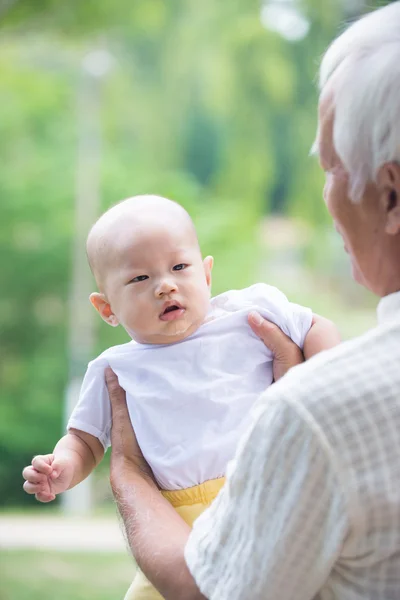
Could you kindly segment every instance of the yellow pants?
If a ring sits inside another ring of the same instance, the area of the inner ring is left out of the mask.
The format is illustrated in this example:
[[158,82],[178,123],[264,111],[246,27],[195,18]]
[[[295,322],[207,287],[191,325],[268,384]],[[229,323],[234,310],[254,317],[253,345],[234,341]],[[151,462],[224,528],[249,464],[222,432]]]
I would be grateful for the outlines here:
[[[222,479],[210,480],[191,488],[173,491],[163,491],[162,494],[169,501],[186,523],[192,526],[197,517],[210,505],[224,485],[225,479],[221,478]],[[162,596],[159,593],[152,585],[141,571],[138,568],[135,578],[126,595],[124,600],[162,600]]]

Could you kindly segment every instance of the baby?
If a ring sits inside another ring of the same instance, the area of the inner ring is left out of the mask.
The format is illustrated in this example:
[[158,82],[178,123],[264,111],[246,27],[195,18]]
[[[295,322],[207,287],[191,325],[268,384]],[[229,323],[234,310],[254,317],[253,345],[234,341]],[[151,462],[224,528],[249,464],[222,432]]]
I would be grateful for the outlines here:
[[[303,349],[306,359],[340,341],[333,323],[312,314],[311,310],[292,303],[276,288],[263,284],[257,284],[243,290],[228,291],[210,300],[212,257],[202,258],[195,229],[188,213],[175,202],[155,196],[138,196],[124,201],[108,210],[94,225],[88,237],[86,252],[99,289],[89,299],[104,321],[114,327],[122,325],[132,339],[128,343],[110,348],[89,364],[78,403],[70,418],[67,435],[58,442],[52,454],[36,457],[24,471],[25,490],[44,503],[50,501],[85,478],[101,460],[110,442],[111,410],[103,372],[109,364],[118,376],[120,384],[126,391],[129,413],[140,447],[163,493],[189,524],[212,502],[223,484],[228,461],[233,458],[238,441],[249,423],[251,410],[262,392],[273,382],[272,354],[252,331],[247,321],[248,313],[253,310],[275,323]],[[162,598],[139,572],[126,597],[134,600]]]

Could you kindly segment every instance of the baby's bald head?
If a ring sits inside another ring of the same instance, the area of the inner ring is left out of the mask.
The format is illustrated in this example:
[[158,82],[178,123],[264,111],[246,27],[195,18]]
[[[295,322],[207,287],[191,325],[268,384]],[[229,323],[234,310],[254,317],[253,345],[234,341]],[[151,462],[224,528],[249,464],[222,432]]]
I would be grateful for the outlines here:
[[199,246],[195,228],[191,218],[185,209],[177,203],[163,197],[151,195],[140,195],[122,201],[105,212],[92,227],[87,238],[87,254],[90,266],[100,291],[103,287],[107,269],[113,266],[116,256],[126,243],[128,239],[146,240],[149,236],[156,236],[162,231],[171,231],[188,244]]

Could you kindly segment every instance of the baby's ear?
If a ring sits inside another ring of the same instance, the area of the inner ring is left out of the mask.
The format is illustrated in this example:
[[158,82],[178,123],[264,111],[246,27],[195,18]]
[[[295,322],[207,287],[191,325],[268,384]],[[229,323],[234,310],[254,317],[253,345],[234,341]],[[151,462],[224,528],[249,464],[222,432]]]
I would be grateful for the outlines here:
[[89,298],[91,303],[104,321],[110,325],[114,327],[118,326],[119,322],[117,318],[113,313],[111,307],[104,294],[96,292],[91,294]]
[[214,262],[214,260],[212,256],[208,256],[204,259],[203,263],[206,279],[207,284],[210,289],[212,280],[211,274]]

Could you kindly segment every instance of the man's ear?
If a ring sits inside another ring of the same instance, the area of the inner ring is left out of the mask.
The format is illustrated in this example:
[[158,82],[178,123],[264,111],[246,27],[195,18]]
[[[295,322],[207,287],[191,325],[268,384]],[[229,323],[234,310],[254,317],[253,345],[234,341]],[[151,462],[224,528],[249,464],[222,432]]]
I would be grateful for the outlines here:
[[212,256],[208,256],[204,259],[203,263],[206,279],[207,284],[210,289],[211,289],[212,278],[211,275],[212,270],[214,262],[214,260]]
[[386,213],[386,223],[385,230],[388,235],[397,235],[400,231],[400,165],[394,162],[390,162],[383,165],[379,171],[377,178],[377,183],[380,190],[380,196],[382,205]]
[[114,327],[118,326],[119,322],[117,318],[113,313],[110,305],[106,298],[103,294],[97,292],[91,294],[89,298],[91,303],[104,321],[110,325]]

